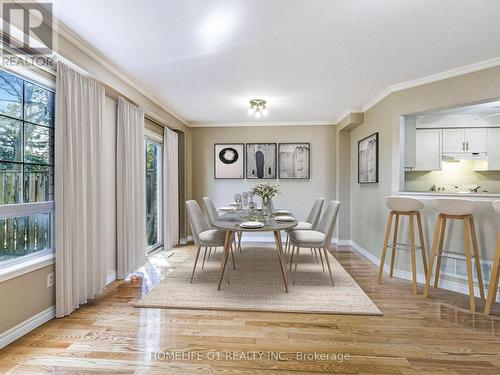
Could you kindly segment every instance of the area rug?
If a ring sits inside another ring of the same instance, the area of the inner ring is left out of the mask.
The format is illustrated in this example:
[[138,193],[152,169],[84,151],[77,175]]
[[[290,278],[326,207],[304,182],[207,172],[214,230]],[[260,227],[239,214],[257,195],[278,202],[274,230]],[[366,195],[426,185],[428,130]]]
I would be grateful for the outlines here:
[[195,257],[195,251],[174,250],[174,254],[169,260],[173,267],[161,282],[140,300],[132,302],[135,307],[246,311],[310,313],[365,315],[383,315],[378,308],[334,257],[329,255],[335,285],[332,286],[327,269],[323,272],[315,257],[307,250],[302,250],[295,279],[295,285],[292,285],[292,274],[289,272],[289,293],[284,292],[283,280],[276,250],[271,245],[247,246],[243,248],[242,253],[235,252],[236,270],[234,270],[231,261],[228,262],[229,285],[225,276],[221,290],[217,290],[222,252],[220,248],[201,269],[203,255],[201,253],[193,283],[189,283]]

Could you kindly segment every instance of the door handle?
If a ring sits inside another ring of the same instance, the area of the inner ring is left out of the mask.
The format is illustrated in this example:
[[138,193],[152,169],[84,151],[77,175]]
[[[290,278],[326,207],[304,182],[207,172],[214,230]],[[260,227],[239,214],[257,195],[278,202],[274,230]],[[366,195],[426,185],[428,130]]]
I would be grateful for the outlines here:
[[466,149],[468,152],[469,148],[469,142],[466,142]]
[[465,151],[465,142],[462,142],[462,150]]

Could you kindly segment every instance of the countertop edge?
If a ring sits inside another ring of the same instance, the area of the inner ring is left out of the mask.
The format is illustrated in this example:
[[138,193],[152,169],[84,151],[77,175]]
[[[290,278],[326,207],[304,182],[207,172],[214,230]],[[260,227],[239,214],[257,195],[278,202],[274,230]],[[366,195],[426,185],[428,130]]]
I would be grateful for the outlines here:
[[449,193],[427,192],[397,192],[393,195],[409,196],[413,196],[424,197],[428,199],[441,198],[461,198],[480,201],[489,201],[494,202],[492,201],[500,200],[500,194],[471,193]]

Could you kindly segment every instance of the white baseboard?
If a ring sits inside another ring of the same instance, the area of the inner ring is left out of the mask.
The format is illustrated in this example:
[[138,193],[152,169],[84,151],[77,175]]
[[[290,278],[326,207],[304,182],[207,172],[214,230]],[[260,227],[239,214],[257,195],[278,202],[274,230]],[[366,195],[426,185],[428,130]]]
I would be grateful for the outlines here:
[[[467,295],[469,294],[468,285],[464,283],[441,279],[439,282],[439,286],[440,288],[456,292]],[[346,243],[341,245],[350,246],[358,252],[369,260],[378,267],[380,264],[380,259],[367,250],[362,247],[358,244],[351,240],[345,240]],[[395,268],[394,273],[395,277],[407,280],[412,280],[412,273],[408,271],[402,270]],[[417,283],[422,284],[426,284],[426,279],[425,275],[417,273]],[[474,291],[475,297],[480,295],[479,289],[477,285],[475,285]],[[384,267],[384,272],[389,273],[388,267]],[[500,300],[500,291],[497,295],[496,300]],[[487,293],[485,289],[486,295]]]
[[24,321],[12,328],[6,331],[0,335],[0,349],[6,346],[21,337],[25,335],[34,329],[54,318],[55,318],[55,306],[53,306]]
[[106,286],[107,286],[113,282],[113,281],[117,280],[117,275],[116,271],[114,271],[106,275]]

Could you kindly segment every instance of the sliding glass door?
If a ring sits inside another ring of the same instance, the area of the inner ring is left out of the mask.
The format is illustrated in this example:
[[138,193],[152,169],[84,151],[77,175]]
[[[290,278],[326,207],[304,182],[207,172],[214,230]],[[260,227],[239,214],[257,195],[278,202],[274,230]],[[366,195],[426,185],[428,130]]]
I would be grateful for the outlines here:
[[148,250],[151,251],[156,249],[161,246],[163,242],[162,233],[162,222],[163,218],[162,201],[163,196],[162,179],[162,151],[163,146],[160,142],[147,137],[145,141],[146,163],[146,209],[147,231],[147,236]]

